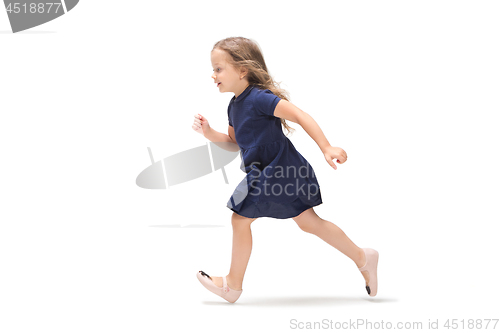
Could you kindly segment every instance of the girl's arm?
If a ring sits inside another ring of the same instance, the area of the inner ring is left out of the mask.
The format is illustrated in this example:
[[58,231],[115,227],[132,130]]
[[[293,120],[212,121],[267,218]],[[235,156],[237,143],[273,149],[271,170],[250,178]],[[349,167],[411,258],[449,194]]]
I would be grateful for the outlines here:
[[[226,150],[231,151],[238,151],[239,147],[236,142],[232,139],[231,134],[231,130],[234,138],[234,130],[230,125],[228,131],[229,134],[226,134],[216,131],[210,127],[208,127],[208,128],[204,134],[205,138],[213,142],[218,146]],[[230,143],[232,144],[223,144],[226,142]]]
[[210,127],[208,127],[203,133],[205,137],[209,140],[213,142],[233,142],[233,141],[228,134],[226,134],[219,132],[215,130]]
[[308,114],[289,102],[282,99],[277,105],[274,111],[274,116],[288,120],[299,124],[310,136],[318,145],[325,156],[328,163],[336,170],[336,165],[331,161],[335,158],[340,165],[345,162],[347,158],[346,152],[342,148],[336,147],[332,147],[325,136],[323,132],[315,120]]

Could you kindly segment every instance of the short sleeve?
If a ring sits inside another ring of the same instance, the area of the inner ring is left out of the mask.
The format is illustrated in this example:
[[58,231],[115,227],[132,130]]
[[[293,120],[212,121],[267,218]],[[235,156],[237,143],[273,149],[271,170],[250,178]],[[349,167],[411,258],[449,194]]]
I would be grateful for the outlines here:
[[230,106],[229,104],[227,113],[228,115],[228,120],[229,126],[233,127],[233,125],[231,119],[230,112],[231,108],[231,104]]
[[260,90],[256,93],[254,101],[254,105],[257,111],[265,115],[270,116],[274,116],[274,111],[278,103],[282,99],[277,96],[273,94],[270,90]]

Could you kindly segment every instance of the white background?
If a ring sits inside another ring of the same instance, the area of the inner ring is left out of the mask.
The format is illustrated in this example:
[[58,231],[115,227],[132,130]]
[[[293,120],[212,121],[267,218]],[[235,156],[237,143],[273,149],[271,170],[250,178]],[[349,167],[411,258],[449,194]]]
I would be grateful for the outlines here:
[[[498,284],[499,163],[498,150],[500,4],[495,1],[217,1],[146,1],[81,1],[73,10],[58,19],[26,31],[12,34],[6,12],[0,10],[0,137],[1,141],[0,332],[149,332],[275,332],[304,331],[290,328],[292,318],[300,322],[366,320],[374,322],[420,321],[426,329],[430,318],[443,328],[446,319],[478,319],[499,318],[497,300],[500,295]],[[358,246],[376,248],[379,252],[379,294],[372,299],[366,294],[363,277],[352,261],[314,235],[303,233],[291,219],[260,218],[252,224],[253,248],[240,299],[232,305],[205,290],[194,276],[199,269],[217,277],[228,273],[231,256],[231,212],[225,204],[243,175],[237,159],[225,167],[230,183],[225,185],[221,171],[165,190],[146,190],[135,185],[136,176],[151,163],[147,147],[151,147],[155,160],[207,143],[206,139],[191,129],[194,113],[202,113],[217,131],[227,132],[227,105],[232,95],[219,93],[211,78],[210,50],[215,42],[228,36],[245,36],[259,42],[271,73],[291,94],[293,103],[316,119],[331,144],[345,149],[350,159],[335,170],[327,164],[318,146],[297,123],[288,123],[297,130],[289,139],[314,168],[322,190],[323,204],[315,208],[319,216],[338,225]]]

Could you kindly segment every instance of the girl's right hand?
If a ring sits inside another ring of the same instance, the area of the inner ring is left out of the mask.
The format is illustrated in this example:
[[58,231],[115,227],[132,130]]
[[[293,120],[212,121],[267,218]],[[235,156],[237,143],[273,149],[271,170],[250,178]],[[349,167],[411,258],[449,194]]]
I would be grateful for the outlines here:
[[194,117],[195,118],[192,127],[196,132],[201,134],[204,135],[207,133],[210,128],[210,126],[208,121],[206,118],[199,114],[195,114]]
[[337,164],[341,164],[345,163],[347,159],[347,155],[345,151],[341,148],[340,147],[336,147],[328,146],[323,151],[325,158],[329,165],[333,167],[336,171],[337,170],[337,166],[335,164],[333,160],[337,159]]

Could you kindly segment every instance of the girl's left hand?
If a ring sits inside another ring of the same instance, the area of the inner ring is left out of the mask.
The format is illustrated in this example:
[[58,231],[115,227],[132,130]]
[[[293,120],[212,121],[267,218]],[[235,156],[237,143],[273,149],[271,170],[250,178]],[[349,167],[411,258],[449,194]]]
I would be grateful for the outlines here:
[[323,150],[324,155],[326,160],[330,166],[331,166],[336,170],[337,170],[337,166],[335,164],[333,160],[337,158],[337,163],[342,164],[347,161],[347,155],[345,151],[341,148],[339,147],[335,147],[329,146]]

